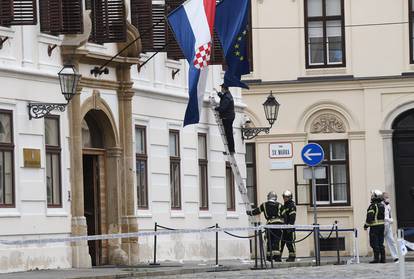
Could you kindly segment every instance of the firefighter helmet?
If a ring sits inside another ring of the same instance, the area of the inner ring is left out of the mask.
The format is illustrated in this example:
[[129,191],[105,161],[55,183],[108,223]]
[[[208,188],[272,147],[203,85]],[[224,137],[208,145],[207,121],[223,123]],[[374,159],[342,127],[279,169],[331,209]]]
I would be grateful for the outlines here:
[[283,192],[282,196],[285,198],[293,199],[292,198],[292,192],[288,190],[287,190]]
[[270,200],[275,201],[277,200],[277,195],[274,191],[270,191],[267,196],[267,198],[270,202]]
[[383,196],[383,192],[377,189],[373,189],[375,190],[371,190],[371,200],[381,200]]

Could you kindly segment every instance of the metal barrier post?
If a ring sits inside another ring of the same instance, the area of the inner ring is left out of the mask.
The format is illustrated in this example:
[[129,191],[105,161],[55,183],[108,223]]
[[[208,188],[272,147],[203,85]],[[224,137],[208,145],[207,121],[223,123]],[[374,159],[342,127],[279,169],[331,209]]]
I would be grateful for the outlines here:
[[264,243],[262,235],[262,232],[260,228],[259,237],[260,255],[260,259],[261,267],[263,269],[266,264],[264,257],[264,251],[263,247]]
[[[218,244],[219,246],[218,239],[218,231],[216,231],[216,266],[219,266],[218,259]],[[215,227],[216,229],[218,228],[218,224],[216,223]]]
[[[154,258],[153,259],[153,263],[150,263],[150,265],[160,265],[160,264],[156,262],[157,245],[157,235],[154,235],[154,250],[153,254]],[[154,232],[157,232],[157,228],[158,226],[156,221],[154,227]]]
[[405,279],[405,254],[404,256],[401,249],[402,247],[400,246],[404,245],[404,230],[402,229],[398,229],[397,234],[397,238],[398,248],[397,246],[399,257],[399,278],[401,279]]
[[358,229],[355,228],[355,233],[354,237],[355,241],[355,245],[356,259],[357,264],[361,263],[360,262],[359,251],[358,233]]
[[[258,244],[257,241],[258,243],[257,238],[258,236],[257,229],[254,231],[255,235],[254,239],[255,259],[255,269],[259,268],[258,267],[258,261],[257,254],[258,254],[257,247],[258,249],[257,244]],[[257,222],[256,223],[255,221],[254,226],[257,227]]]
[[314,243],[315,261],[317,266],[320,266],[320,259],[319,242],[319,228],[316,223],[315,226],[313,230],[314,232]]
[[336,241],[337,257],[337,263],[339,266],[340,262],[340,256],[339,239],[338,226],[338,222],[339,221],[335,220],[335,225],[336,237]]

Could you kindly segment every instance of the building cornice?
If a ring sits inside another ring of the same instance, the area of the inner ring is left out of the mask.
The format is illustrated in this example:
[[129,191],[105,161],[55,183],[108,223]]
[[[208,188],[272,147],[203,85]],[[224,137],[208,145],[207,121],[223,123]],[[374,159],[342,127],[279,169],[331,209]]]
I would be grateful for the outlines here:
[[283,81],[269,81],[253,80],[247,83],[249,84],[250,90],[243,90],[243,96],[266,94],[268,94],[271,89],[276,93],[296,93],[311,92],[315,91],[319,92],[328,91],[340,91],[359,90],[375,88],[393,88],[414,87],[414,75],[403,74],[401,75],[392,76],[370,77],[336,76],[298,78],[297,80]]

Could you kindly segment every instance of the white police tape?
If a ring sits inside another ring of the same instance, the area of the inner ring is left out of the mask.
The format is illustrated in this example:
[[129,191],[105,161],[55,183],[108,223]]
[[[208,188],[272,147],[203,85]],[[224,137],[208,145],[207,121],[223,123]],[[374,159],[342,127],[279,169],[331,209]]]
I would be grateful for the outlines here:
[[129,238],[160,235],[185,234],[196,233],[221,232],[226,231],[228,232],[233,231],[257,231],[265,228],[276,229],[312,229],[316,227],[320,229],[331,229],[338,225],[260,225],[258,226],[223,228],[190,229],[163,230],[153,231],[141,231],[129,233],[95,235],[85,236],[77,236],[58,238],[44,238],[32,239],[10,240],[0,240],[0,245],[21,245],[40,244],[83,241],[106,240],[124,238]]

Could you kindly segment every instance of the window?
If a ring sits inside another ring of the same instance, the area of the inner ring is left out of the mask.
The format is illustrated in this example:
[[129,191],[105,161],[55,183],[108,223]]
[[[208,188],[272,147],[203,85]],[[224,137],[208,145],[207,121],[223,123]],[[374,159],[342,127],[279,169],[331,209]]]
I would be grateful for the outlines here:
[[146,138],[146,128],[142,126],[136,126],[135,131],[136,160],[136,169],[137,191],[137,198],[138,208],[144,209],[148,209],[148,190],[147,167],[147,161]]
[[230,211],[235,211],[235,191],[234,178],[232,170],[229,162],[226,162],[226,198],[227,210]]
[[61,207],[62,204],[61,199],[61,161],[60,157],[61,149],[60,144],[59,121],[59,116],[49,116],[45,118],[45,134],[46,156],[46,175],[47,197],[47,201],[48,207]]
[[199,179],[200,191],[199,189],[200,197],[200,209],[203,210],[208,210],[209,206],[208,191],[208,171],[207,148],[207,138],[206,134],[198,134],[198,141],[199,175]]
[[13,133],[12,116],[12,112],[8,111],[0,110],[0,207],[14,207],[14,155]]
[[325,156],[323,163],[326,169],[326,179],[316,179],[316,188],[317,204],[326,204],[330,205],[337,204],[349,204],[349,196],[348,154],[347,141],[319,141],[321,142],[316,142],[324,148]]
[[245,158],[247,174],[246,184],[249,200],[253,205],[253,207],[257,207],[257,195],[256,174],[256,169],[255,148],[255,143],[246,143],[246,153]]
[[414,64],[414,0],[409,0],[409,28],[410,36],[409,34],[410,42],[410,63],[413,64]]
[[40,28],[41,32],[53,35],[66,34],[82,34],[84,29],[83,28],[83,21],[82,0],[39,0]]
[[306,53],[306,67],[308,68],[345,66],[345,47],[344,24],[344,0],[305,0],[305,31]]
[[35,0],[0,0],[0,26],[23,25],[37,25],[37,9]]
[[180,150],[179,135],[179,131],[175,130],[170,130],[169,135],[169,143],[170,165],[170,175],[171,197],[171,209],[181,209],[181,201],[180,168]]

